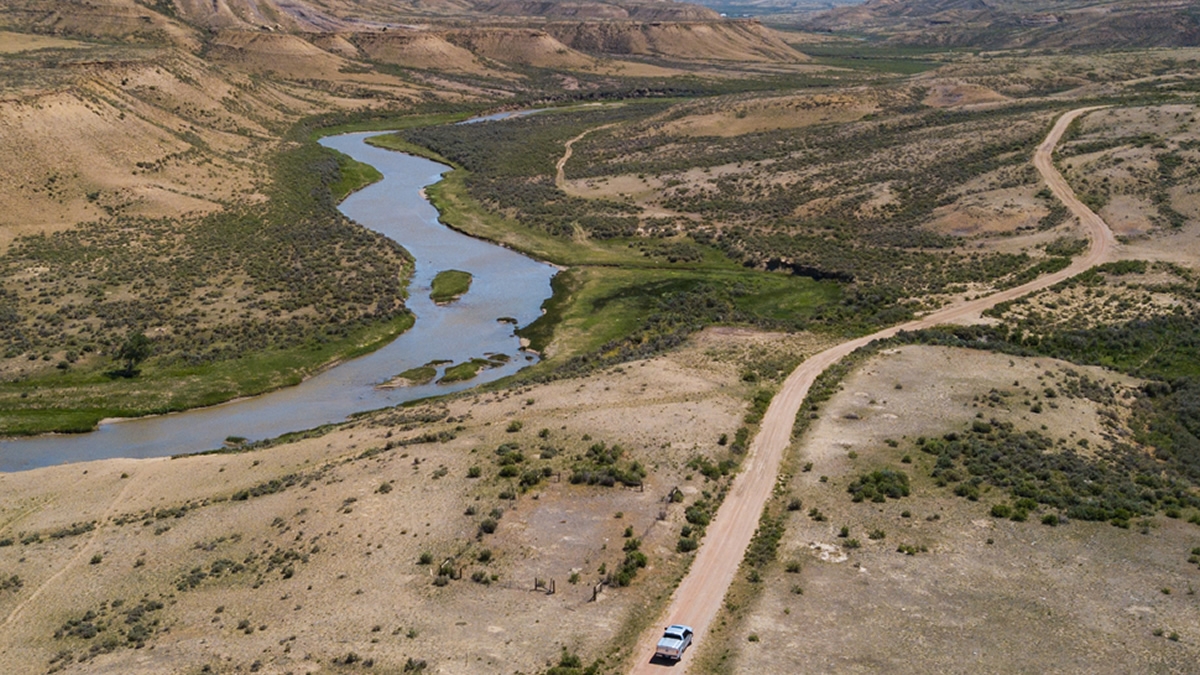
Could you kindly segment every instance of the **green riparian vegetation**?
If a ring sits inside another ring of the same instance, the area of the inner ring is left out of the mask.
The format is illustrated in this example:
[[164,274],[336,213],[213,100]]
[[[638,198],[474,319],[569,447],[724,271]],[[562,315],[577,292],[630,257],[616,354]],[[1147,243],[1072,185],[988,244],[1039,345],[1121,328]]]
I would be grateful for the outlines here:
[[472,282],[473,276],[468,272],[457,270],[445,270],[438,273],[432,281],[430,297],[435,303],[446,303],[456,300],[468,292]]

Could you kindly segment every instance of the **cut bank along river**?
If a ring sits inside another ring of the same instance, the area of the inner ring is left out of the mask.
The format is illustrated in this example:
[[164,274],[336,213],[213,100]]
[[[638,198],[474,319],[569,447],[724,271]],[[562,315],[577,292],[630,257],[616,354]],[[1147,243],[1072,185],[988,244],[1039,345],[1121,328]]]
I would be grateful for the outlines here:
[[[511,324],[497,321],[506,316],[524,326],[539,317],[541,303],[550,296],[554,268],[502,247],[457,233],[438,222],[437,212],[421,194],[421,189],[438,181],[448,167],[431,161],[365,144],[370,132],[327,137],[322,144],[378,168],[384,179],[348,197],[340,207],[347,217],[402,244],[416,260],[407,305],[417,318],[413,327],[388,345],[372,353],[327,370],[297,385],[260,396],[182,413],[103,424],[94,432],[76,435],[51,435],[0,442],[0,471],[11,472],[64,463],[120,457],[144,458],[205,451],[220,447],[228,436],[257,440],[343,420],[354,413],[461,390],[514,373],[529,363]],[[474,380],[445,385],[435,383],[383,390],[376,386],[406,370],[437,360],[460,362],[494,353],[511,357],[505,366],[482,371]],[[429,298],[431,280],[439,272],[452,268],[473,274],[470,291],[454,303],[438,307]]]

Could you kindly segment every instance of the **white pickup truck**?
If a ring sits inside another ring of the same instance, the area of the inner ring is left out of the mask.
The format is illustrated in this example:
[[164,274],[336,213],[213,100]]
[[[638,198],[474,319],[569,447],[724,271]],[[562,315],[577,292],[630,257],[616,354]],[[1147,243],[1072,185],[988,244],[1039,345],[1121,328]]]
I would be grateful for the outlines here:
[[663,636],[656,645],[655,657],[676,660],[681,659],[685,650],[691,645],[693,638],[693,631],[691,627],[682,625],[671,625],[666,628]]

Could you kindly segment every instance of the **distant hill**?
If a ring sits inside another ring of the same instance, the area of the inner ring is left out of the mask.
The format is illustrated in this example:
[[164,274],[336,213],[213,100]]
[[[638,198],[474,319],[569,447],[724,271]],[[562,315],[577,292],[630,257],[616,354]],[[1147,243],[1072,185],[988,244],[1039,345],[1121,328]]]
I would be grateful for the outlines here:
[[790,18],[794,20],[800,17],[806,17],[844,6],[861,4],[865,0],[696,0],[697,4],[702,5],[731,18],[748,17],[762,17],[783,22]]
[[714,20],[720,18],[716,12],[698,5],[667,0],[292,0],[173,0],[186,19],[192,22],[219,28],[246,27],[275,27],[304,30],[345,30],[364,26],[449,18],[513,17],[546,19],[670,21]]
[[538,17],[553,19],[608,19],[646,21],[680,21],[713,20],[720,18],[719,13],[696,4],[658,0],[624,1],[572,0],[482,0],[474,3],[473,10],[484,15]]
[[713,21],[721,18],[717,12],[699,5],[669,0],[6,0],[0,4],[0,27],[47,33],[151,38],[155,32],[169,31],[176,20],[196,28],[213,30],[244,29],[312,33],[368,30],[443,20],[529,20]]
[[1004,47],[1115,47],[1192,46],[1200,44],[1200,4],[1193,0],[870,0],[860,5],[843,7],[819,14],[802,22],[803,27],[814,30],[862,33],[883,37],[897,43],[995,48]]
[[195,51],[204,46],[212,59],[247,68],[285,73],[336,73],[348,67],[346,60],[364,58],[408,67],[483,72],[488,64],[578,68],[595,60],[581,52],[611,56],[658,56],[677,60],[766,61],[799,62],[807,58],[756,21],[722,19],[716,11],[693,4],[663,0],[10,0],[8,7],[0,6],[0,27],[29,32],[161,43],[166,39]]
[[708,59],[750,62],[796,62],[808,59],[785,42],[776,34],[755,21],[737,21],[705,22],[550,22],[541,28],[572,48],[583,52],[622,56],[656,56],[671,59]]

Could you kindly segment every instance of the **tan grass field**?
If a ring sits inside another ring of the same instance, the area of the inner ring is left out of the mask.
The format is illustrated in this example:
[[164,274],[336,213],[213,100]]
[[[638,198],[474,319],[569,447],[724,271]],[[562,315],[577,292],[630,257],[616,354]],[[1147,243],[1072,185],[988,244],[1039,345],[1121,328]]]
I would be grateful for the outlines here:
[[[0,549],[0,572],[21,577],[20,589],[0,592],[1,668],[6,672],[145,672],[246,669],[258,661],[260,672],[325,672],[350,652],[374,661],[377,670],[394,673],[411,657],[428,661],[434,672],[536,671],[557,660],[563,646],[590,659],[606,655],[617,636],[644,621],[644,607],[656,607],[688,558],[673,551],[684,509],[714,485],[683,465],[694,456],[719,457],[718,436],[738,426],[747,392],[737,365],[749,354],[813,349],[807,340],[728,330],[703,333],[686,349],[649,361],[630,363],[589,378],[495,393],[463,396],[442,404],[380,412],[319,436],[249,453],[138,461],[116,460],[0,476],[0,536],[18,540]],[[643,489],[573,486],[567,481],[574,456],[598,440],[621,445],[650,471]],[[497,479],[494,448],[504,442],[518,442],[527,456],[526,466],[552,466],[556,474],[511,502],[496,497],[516,480]],[[639,538],[651,562],[630,588],[607,588],[591,603],[600,565],[620,562],[626,526]],[[147,647],[133,650],[121,636],[118,647],[82,661],[90,646],[129,628],[121,614],[144,598],[162,601]],[[110,629],[92,639],[53,636],[64,623],[105,607]],[[176,587],[196,567],[207,573],[221,559],[245,563],[246,569]],[[382,449],[386,443],[440,430],[456,434],[452,440]],[[279,492],[238,501],[236,494],[276,479],[297,483]],[[436,588],[434,568],[449,557],[465,577]],[[495,507],[503,513],[496,534],[477,536],[478,523]],[[49,533],[94,520],[95,531],[54,539]],[[532,590],[535,578],[555,580],[556,594]],[[676,486],[686,495],[683,504],[665,504],[662,498]],[[536,459],[543,444],[562,450],[554,460]],[[498,577],[487,585],[470,580],[475,571]],[[19,543],[33,532],[42,533],[42,543]],[[417,564],[422,552],[432,553],[434,565]],[[482,467],[482,478],[467,478],[471,466]],[[484,548],[494,556],[486,565],[477,559]],[[523,423],[519,433],[506,431],[514,420]],[[72,659],[49,662],[64,649]]]
[[9,54],[44,49],[82,47],[84,43],[48,36],[26,34],[0,30],[0,53]]
[[[1034,519],[1021,523],[988,517],[988,505],[999,498],[988,493],[973,503],[933,484],[927,476],[933,459],[910,447],[915,436],[936,436],[968,426],[978,413],[1067,440],[1095,444],[1117,432],[1097,402],[1060,396],[1055,406],[1035,415],[1024,402],[1042,388],[1066,381],[1071,371],[1114,386],[1119,393],[1138,384],[1129,378],[1047,359],[1018,358],[953,349],[911,346],[883,352],[857,368],[796,447],[801,462],[813,461],[811,472],[798,472],[787,488],[803,501],[803,510],[791,513],[775,566],[750,605],[740,612],[726,642],[702,647],[727,672],[924,672],[957,670],[1091,672],[1184,672],[1197,658],[1199,614],[1192,593],[1199,584],[1186,552],[1194,545],[1196,525],[1157,516],[1147,534],[1102,523],[1075,522],[1052,529]],[[883,466],[904,469],[913,479],[913,495],[883,504],[852,502],[845,486],[858,475]],[[844,524],[863,547],[848,550],[837,532]],[[923,545],[929,550],[911,556],[895,551],[899,544]],[[828,520],[819,523],[806,515],[810,508],[818,508]],[[1008,393],[996,405],[987,398],[996,390]],[[873,528],[887,535],[877,542],[866,535]],[[798,574],[784,571],[790,562],[801,563]],[[906,453],[914,458],[913,465],[899,462]]]
[[856,121],[878,109],[869,94],[849,92],[844,94],[828,95],[819,94],[788,97],[775,97],[732,104],[728,110],[690,116],[666,125],[665,132],[691,136],[732,136],[777,129],[795,129],[823,123],[835,123]]

